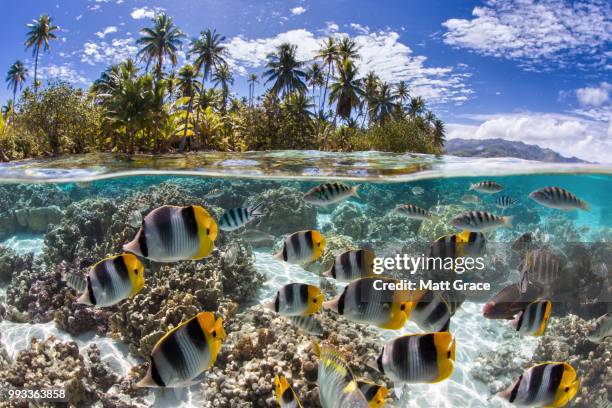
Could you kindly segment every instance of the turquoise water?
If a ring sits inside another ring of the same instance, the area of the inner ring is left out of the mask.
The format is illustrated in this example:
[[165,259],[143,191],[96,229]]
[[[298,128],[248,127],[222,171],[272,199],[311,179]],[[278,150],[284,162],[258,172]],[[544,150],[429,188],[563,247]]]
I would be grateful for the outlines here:
[[[75,341],[83,360],[79,381],[71,396],[72,403],[88,406],[104,401],[118,401],[135,406],[278,407],[273,390],[273,374],[287,375],[304,407],[319,406],[316,384],[307,366],[316,360],[310,348],[310,336],[292,326],[286,319],[262,308],[284,284],[298,282],[319,286],[330,300],[347,285],[319,275],[336,255],[348,249],[367,248],[381,258],[404,254],[417,257],[425,253],[436,238],[460,232],[449,221],[464,211],[477,210],[513,217],[511,228],[498,228],[486,234],[485,270],[455,277],[467,282],[491,284],[490,290],[463,292],[464,301],[451,319],[450,331],[458,343],[453,375],[438,384],[395,384],[365,363],[377,356],[385,342],[404,334],[424,332],[413,320],[398,330],[384,330],[371,325],[353,323],[327,309],[317,314],[325,330],[319,340],[340,349],[357,378],[366,377],[391,388],[388,407],[506,407],[511,405],[494,395],[511,384],[527,368],[547,359],[567,359],[584,380],[577,398],[567,406],[595,407],[609,399],[610,374],[605,361],[589,360],[589,353],[610,356],[610,339],[592,344],[580,330],[562,331],[570,317],[586,328],[609,309],[610,243],[612,239],[612,171],[604,165],[554,165],[510,159],[477,159],[367,153],[344,155],[315,152],[274,152],[129,159],[113,156],[92,156],[0,165],[0,317],[1,338],[9,362],[0,365],[0,386],[42,386],[53,380],[43,376],[38,383],[16,384],[13,374],[27,372],[18,355],[31,349],[30,338],[47,339],[51,334],[64,342]],[[133,238],[144,216],[162,205],[201,205],[218,222],[225,209],[264,203],[264,216],[246,225],[272,237],[260,242],[249,242],[241,236],[245,228],[232,232],[220,231],[211,255],[200,261],[183,261],[161,265],[145,260],[145,287],[136,295],[102,311],[74,303],[76,292],[60,280],[63,272],[82,273],[103,258],[121,253],[123,245]],[[505,287],[519,281],[521,256],[509,247],[524,232],[533,232],[539,244],[566,260],[565,278],[578,290],[555,298],[549,332],[544,337],[518,336],[508,321],[487,319],[482,314],[483,303]],[[135,389],[130,385],[142,378],[153,343],[166,331],[205,309],[223,317],[227,338],[215,364],[198,383],[179,392]],[[328,243],[323,257],[310,265],[292,265],[274,258],[288,234],[308,229],[320,230]],[[544,207],[528,197],[532,191],[548,186],[565,188],[590,205],[590,211],[563,211]],[[303,194],[327,180],[359,186],[359,196],[326,206],[315,206],[304,201]],[[435,214],[437,221],[410,220],[394,211],[399,204],[414,204]],[[503,191],[492,195],[468,190],[470,184],[489,179],[503,185]],[[87,349],[96,344],[109,373],[92,370]],[[414,275],[393,269],[389,274],[405,279],[430,279],[429,271],[420,270]],[[495,205],[500,194],[519,200],[516,206],[503,210]],[[474,195],[479,202],[468,202],[464,195]]]

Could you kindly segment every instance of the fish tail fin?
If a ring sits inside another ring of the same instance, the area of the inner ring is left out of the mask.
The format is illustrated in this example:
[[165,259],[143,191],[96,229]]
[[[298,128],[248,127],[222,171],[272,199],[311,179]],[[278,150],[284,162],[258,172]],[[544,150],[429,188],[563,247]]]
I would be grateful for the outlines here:
[[356,185],[351,187],[351,192],[353,196],[357,198],[361,198],[359,194],[358,195],[358,190],[360,186],[361,185]]
[[332,274],[333,264],[332,267],[326,270],[321,273],[321,276],[329,278],[333,277],[332,276]]
[[274,257],[275,259],[283,261],[284,259],[283,252],[282,250],[277,253],[273,255],[273,259]]
[[89,293],[87,290],[81,294],[77,299],[77,303],[81,304],[92,305],[91,299],[90,298]]
[[587,202],[583,201],[580,201],[579,206],[581,209],[585,211],[590,212],[590,206]]
[[377,362],[373,359],[369,359],[365,364],[367,367],[376,371],[379,372],[380,369],[379,368]]
[[263,212],[259,211],[263,208],[264,203],[263,202],[259,202],[249,208],[249,212],[251,216],[256,217],[260,217],[264,215]]
[[158,387],[158,386],[154,381],[152,377],[151,371],[150,367],[145,376],[138,382],[134,385],[137,388],[143,388]]
[[264,309],[272,311],[275,311],[275,301],[270,301],[263,303],[263,305]]
[[468,190],[470,191],[475,189],[475,184],[471,183],[469,188]]
[[524,311],[520,311],[514,318],[510,323],[511,325],[514,329],[518,330],[518,325],[522,315],[523,315]]
[[509,227],[507,228],[512,228],[513,225],[512,224],[513,216],[503,216],[502,219],[504,226]]

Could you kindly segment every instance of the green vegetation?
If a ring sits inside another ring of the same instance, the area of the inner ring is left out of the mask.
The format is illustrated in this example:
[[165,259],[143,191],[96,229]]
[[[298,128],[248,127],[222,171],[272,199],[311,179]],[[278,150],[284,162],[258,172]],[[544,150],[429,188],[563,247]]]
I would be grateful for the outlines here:
[[[283,149],[358,150],[440,153],[445,140],[444,123],[426,108],[425,100],[418,96],[412,96],[405,81],[392,84],[381,80],[375,72],[361,73],[358,68],[360,58],[358,44],[350,37],[329,37],[322,44],[313,62],[299,61],[295,44],[283,43],[270,55],[261,78],[255,72],[248,75],[248,97],[238,98],[233,93],[234,75],[228,60],[225,38],[214,30],[205,30],[188,42],[185,35],[166,14],[160,14],[151,21],[151,26],[140,31],[138,60],[129,60],[107,67],[86,91],[65,83],[52,81],[39,89],[37,78],[39,52],[50,52],[50,41],[56,38],[52,17],[43,15],[28,26],[26,46],[31,49],[35,58],[33,87],[28,87],[17,97],[28,77],[28,69],[18,60],[9,68],[6,83],[13,96],[2,109],[0,124],[0,160],[97,151],[110,151],[130,153],[161,153],[179,151],[213,150],[234,151]],[[177,53],[181,48],[186,49],[189,62],[177,68]],[[267,87],[259,95],[257,86],[261,84]]]

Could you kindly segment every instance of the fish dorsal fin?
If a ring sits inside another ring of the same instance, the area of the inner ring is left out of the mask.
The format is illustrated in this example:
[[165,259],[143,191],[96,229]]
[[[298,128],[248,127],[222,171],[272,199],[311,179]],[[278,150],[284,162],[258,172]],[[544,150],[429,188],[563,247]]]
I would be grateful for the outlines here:
[[191,318],[183,322],[182,322],[177,326],[165,333],[155,344],[153,348],[153,350],[157,349],[160,344],[171,335],[177,331],[178,329],[192,321],[194,319],[198,317],[196,316],[195,316]]

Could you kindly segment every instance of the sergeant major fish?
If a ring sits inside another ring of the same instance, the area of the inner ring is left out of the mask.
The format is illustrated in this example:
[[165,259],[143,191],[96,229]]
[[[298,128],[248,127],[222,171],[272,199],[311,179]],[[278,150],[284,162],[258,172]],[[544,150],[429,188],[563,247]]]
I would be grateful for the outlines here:
[[529,197],[538,203],[546,207],[563,210],[581,209],[585,211],[590,211],[588,203],[578,198],[570,192],[560,187],[545,187],[529,193]]
[[146,376],[135,386],[140,387],[183,387],[192,385],[195,378],[214,364],[222,344],[226,337],[221,318],[215,319],[213,312],[201,312],[194,317],[184,322],[164,335],[154,346],[150,358],[150,364]]
[[319,231],[313,230],[307,230],[303,231],[299,231],[292,234],[285,239],[282,250],[274,256],[276,259],[283,260],[290,263],[303,263],[316,261],[318,259],[322,256],[325,249],[326,242],[324,237]]
[[280,288],[274,298],[273,301],[265,305],[266,308],[284,316],[308,316],[316,313],[322,308],[324,300],[324,296],[319,288],[315,286],[301,283],[290,283]]
[[306,193],[304,195],[304,200],[311,204],[320,205],[324,205],[336,203],[346,199],[352,196],[359,198],[357,191],[359,186],[350,186],[340,183],[335,182],[333,183],[324,183],[311,189]]
[[395,210],[396,212],[410,219],[425,221],[426,220],[435,221],[439,218],[434,214],[415,205],[409,204],[404,204],[399,206]]
[[105,307],[114,305],[124,300],[137,294],[144,287],[144,266],[136,256],[127,253],[121,255],[110,257],[99,262],[92,266],[87,274],[84,278],[73,274],[65,274],[64,278],[70,286],[82,292],[77,301],[79,303],[93,305],[97,307]]
[[376,362],[378,370],[395,383],[435,383],[440,382],[450,377],[454,369],[456,343],[449,332],[434,332],[436,333],[412,334],[401,336],[386,343]]
[[521,287],[524,292],[526,286],[531,283],[548,287],[557,282],[560,278],[565,265],[565,260],[559,256],[547,249],[538,249],[525,252],[523,259],[519,267],[519,271],[521,274]]
[[285,377],[281,375],[275,375],[274,381],[276,398],[281,408],[301,408],[302,404],[291,386]]
[[517,205],[519,201],[515,198],[504,195],[500,196],[496,199],[496,206],[502,209],[506,209],[511,208]]
[[485,180],[480,182],[471,184],[468,190],[474,190],[479,192],[486,193],[490,194],[499,192],[503,190],[503,186],[494,181],[489,180]]
[[580,386],[580,382],[573,367],[567,363],[559,362],[547,362],[533,367],[524,372],[515,383],[506,390],[497,395],[517,406],[528,406],[553,407],[557,408],[566,406],[574,397]]
[[323,273],[323,276],[333,277],[335,279],[340,282],[349,282],[361,278],[370,277],[374,275],[373,270],[375,255],[373,252],[363,249],[358,250],[350,250],[342,253],[336,256],[332,265],[329,270]]
[[483,211],[469,211],[451,220],[451,225],[459,229],[477,232],[482,232],[495,229],[502,226],[512,228],[512,216],[499,216]]
[[226,231],[232,231],[242,227],[257,218],[263,216],[263,213],[260,211],[264,203],[259,203],[247,208],[240,207],[227,210],[220,219],[219,224],[219,229]]
[[299,316],[287,316],[287,318],[291,324],[297,327],[301,330],[310,335],[319,336],[323,334],[323,328],[319,320],[318,320],[312,315],[301,315]]
[[595,322],[593,329],[587,334],[587,338],[592,342],[599,343],[605,339],[612,336],[612,313],[608,313],[598,318]]
[[124,250],[157,262],[172,262],[186,260],[196,260],[208,257],[214,248],[214,241],[216,240],[218,231],[216,222],[204,208],[199,206],[188,206],[184,207],[170,206],[164,206],[151,211],[144,219],[141,227],[132,241],[124,246]]

